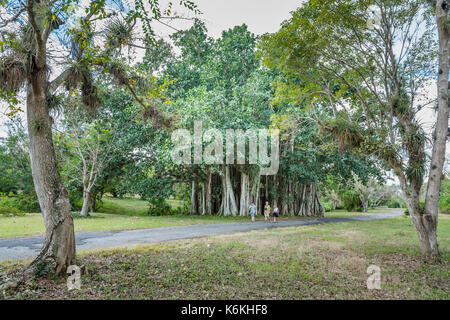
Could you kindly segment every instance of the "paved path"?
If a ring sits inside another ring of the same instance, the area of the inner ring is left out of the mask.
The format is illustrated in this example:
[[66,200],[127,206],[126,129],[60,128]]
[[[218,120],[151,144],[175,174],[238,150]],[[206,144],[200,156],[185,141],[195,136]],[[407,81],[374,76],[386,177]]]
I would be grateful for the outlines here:
[[[403,210],[395,209],[390,212],[371,215],[350,217],[346,218],[326,218],[296,219],[282,220],[276,223],[268,223],[260,221],[254,223],[250,222],[227,223],[153,228],[148,229],[126,230],[91,232],[80,232],[76,233],[76,242],[77,250],[104,248],[136,244],[161,242],[165,241],[210,236],[255,230],[285,227],[299,226],[321,224],[333,222],[361,221],[382,219],[394,217],[402,214]],[[42,245],[43,239],[42,235],[33,237],[24,237],[4,239],[0,239],[0,261],[8,260],[31,259],[37,255]]]

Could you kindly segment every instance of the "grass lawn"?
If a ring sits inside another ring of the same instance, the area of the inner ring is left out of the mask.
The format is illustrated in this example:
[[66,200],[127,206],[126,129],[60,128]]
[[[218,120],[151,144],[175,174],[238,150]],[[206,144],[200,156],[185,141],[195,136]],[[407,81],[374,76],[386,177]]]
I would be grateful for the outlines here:
[[[374,209],[369,209],[367,213],[359,212],[351,212],[341,209],[330,212],[326,212],[325,215],[326,218],[340,218],[356,216],[371,215],[371,214],[384,213],[390,211],[394,209],[376,208]],[[403,210],[405,209],[400,209]]]
[[[201,224],[249,221],[249,217],[196,216],[181,215],[175,216],[147,216],[148,202],[138,199],[126,199],[104,198],[102,207],[99,213],[91,213],[89,218],[74,218],[75,232],[94,231],[117,230],[162,227]],[[43,235],[45,230],[43,219],[39,213],[20,217],[4,217],[0,216],[0,238],[5,238],[21,236],[26,236]],[[336,212],[325,213],[327,217],[335,217],[361,215],[363,213],[355,212],[336,211]],[[369,214],[374,213],[385,212],[390,209],[376,209],[369,211]],[[174,206],[181,205],[181,201],[173,200],[167,200]],[[258,220],[263,219],[261,215],[258,215]]]
[[[125,215],[136,216],[147,216],[149,206],[149,202],[144,200],[133,198],[123,198],[103,197],[102,201],[102,205],[98,212],[103,213],[109,213]],[[168,199],[165,201],[174,208],[182,207],[182,200]]]
[[[442,262],[425,263],[419,253],[417,236],[409,220],[403,216],[385,220],[348,222],[255,231],[245,233],[122,248],[87,252],[78,255],[78,265],[85,265],[89,272],[82,276],[82,290],[68,292],[65,278],[41,278],[23,286],[16,293],[6,293],[5,299],[237,299],[450,299],[450,215],[440,215],[438,233]],[[374,264],[381,268],[381,290],[367,290],[367,267]],[[24,262],[0,263],[0,271],[7,271],[11,275],[23,266]]]

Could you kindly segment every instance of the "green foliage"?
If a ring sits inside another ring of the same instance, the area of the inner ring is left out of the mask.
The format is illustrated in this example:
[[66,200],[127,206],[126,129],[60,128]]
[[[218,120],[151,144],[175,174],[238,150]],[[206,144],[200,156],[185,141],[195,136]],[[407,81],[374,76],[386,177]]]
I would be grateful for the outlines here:
[[390,208],[401,208],[401,206],[400,202],[394,199],[391,200],[386,203],[386,205]]
[[35,265],[34,270],[34,275],[37,277],[43,277],[49,274],[52,270],[54,266],[53,265],[53,264],[45,260],[41,260]]
[[13,216],[23,216],[26,214],[14,207],[11,207],[5,206],[2,204],[0,204],[0,216],[10,217]]
[[439,211],[442,213],[450,213],[450,180],[446,178],[442,180],[441,185],[440,195],[439,204]]
[[332,205],[329,203],[327,202],[323,202],[321,203],[326,213],[327,212],[328,212],[332,211]]
[[5,125],[8,130],[8,136],[5,138],[0,138],[0,192],[7,193],[11,192],[16,193],[22,192],[27,193],[31,193],[34,188],[31,172],[30,158],[28,154],[29,150],[28,145],[28,137],[21,121],[16,120],[5,123]]
[[171,207],[166,201],[164,198],[153,198],[148,202],[150,202],[149,211],[148,209],[148,214],[154,216],[161,216],[174,214],[176,212],[173,212]]
[[0,214],[9,215],[24,215],[23,211],[24,212],[39,212],[40,210],[38,202],[36,197],[34,193],[30,194],[17,194],[9,193],[8,195],[0,193]]
[[342,199],[344,208],[347,211],[362,211],[363,209],[361,206],[361,200],[360,200],[358,192],[357,192],[353,190],[348,190],[343,193]]

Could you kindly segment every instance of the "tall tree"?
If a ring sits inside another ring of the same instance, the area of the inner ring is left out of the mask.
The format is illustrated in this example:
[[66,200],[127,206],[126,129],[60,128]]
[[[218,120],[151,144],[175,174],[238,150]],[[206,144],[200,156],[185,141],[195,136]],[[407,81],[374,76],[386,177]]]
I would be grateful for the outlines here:
[[[292,18],[284,23],[280,31],[271,35],[265,35],[260,44],[260,52],[267,66],[282,70],[288,78],[277,83],[277,96],[281,99],[293,99],[317,107],[326,105],[334,112],[335,118],[320,122],[324,131],[330,132],[337,138],[341,151],[346,149],[366,155],[372,155],[385,162],[392,169],[399,180],[409,212],[419,237],[420,248],[423,253],[438,256],[437,233],[437,201],[447,133],[448,111],[448,30],[444,30],[444,20],[448,21],[448,6],[446,1],[436,1],[436,12],[439,22],[441,48],[439,76],[439,102],[430,179],[434,181],[428,190],[426,201],[426,210],[422,211],[419,205],[419,196],[426,171],[426,159],[425,146],[427,137],[416,116],[418,111],[432,102],[427,95],[426,86],[435,76],[437,47],[433,17],[425,1],[375,0],[336,1],[332,0],[310,1],[294,12]],[[373,17],[373,8],[377,14]]]
[[[438,222],[438,215],[439,197],[445,160],[446,149],[446,145],[448,134],[448,121],[450,105],[449,95],[450,85],[449,79],[450,57],[450,13],[449,15],[450,4],[448,0],[441,0],[437,1],[429,1],[431,4],[431,9],[435,11],[439,45],[439,61],[437,85],[438,90],[437,99],[437,119],[433,136],[433,148],[428,182],[427,186],[425,208],[423,217],[424,219],[424,225],[429,234],[435,234]],[[430,243],[431,249],[437,252],[437,247]]]
[[[150,103],[148,94],[143,90],[139,96],[138,89],[142,79],[120,60],[124,47],[140,47],[133,36],[137,25],[142,25],[145,47],[153,42],[154,32],[150,22],[159,19],[171,10],[163,11],[156,0],[127,2],[123,1],[93,1],[83,7],[83,2],[75,0],[47,1],[26,0],[28,1],[1,1],[0,33],[1,37],[0,43],[2,51],[0,58],[1,97],[11,103],[12,111],[17,111],[17,104],[20,100],[22,88],[25,92],[32,173],[35,187],[46,226],[45,239],[41,252],[27,270],[31,270],[37,262],[44,261],[53,267],[55,274],[62,272],[75,260],[75,242],[73,222],[68,193],[62,182],[57,167],[52,137],[52,119],[49,115],[57,91],[65,89],[72,92],[80,90],[84,105],[89,109],[94,109],[99,103],[95,78],[99,73],[112,75],[116,85],[127,88],[149,116],[158,116],[154,104]],[[196,11],[196,7],[191,1],[181,0],[180,5]]]

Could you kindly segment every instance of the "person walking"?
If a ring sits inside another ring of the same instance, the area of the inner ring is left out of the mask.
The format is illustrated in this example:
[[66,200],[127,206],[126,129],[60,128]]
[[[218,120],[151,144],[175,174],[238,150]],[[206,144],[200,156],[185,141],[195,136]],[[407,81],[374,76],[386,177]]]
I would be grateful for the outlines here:
[[277,220],[277,219],[279,215],[279,211],[277,206],[275,204],[273,211],[273,222],[275,222],[276,224]]
[[254,221],[255,223],[255,217],[257,209],[255,204],[253,203],[252,202],[249,208],[250,215],[253,223]]
[[270,206],[268,201],[266,201],[265,204],[264,208],[264,212],[265,222],[271,221],[270,220],[270,218],[271,206]]

